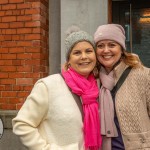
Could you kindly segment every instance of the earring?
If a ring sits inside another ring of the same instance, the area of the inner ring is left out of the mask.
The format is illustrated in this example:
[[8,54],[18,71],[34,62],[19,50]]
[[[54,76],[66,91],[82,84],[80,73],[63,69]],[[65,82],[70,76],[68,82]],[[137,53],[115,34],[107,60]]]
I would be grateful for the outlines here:
[[98,77],[99,71],[98,72],[98,67],[96,65],[93,70],[93,73],[95,77]]
[[67,65],[68,68],[71,66],[69,62]]
[[66,65],[66,70],[68,70],[71,65],[69,64],[71,63],[66,63],[65,67]]

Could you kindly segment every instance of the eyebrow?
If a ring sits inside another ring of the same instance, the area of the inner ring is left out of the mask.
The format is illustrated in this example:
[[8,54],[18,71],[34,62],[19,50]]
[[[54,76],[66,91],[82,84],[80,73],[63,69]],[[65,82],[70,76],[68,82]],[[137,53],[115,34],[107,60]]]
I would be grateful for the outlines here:
[[82,51],[78,49],[74,49],[73,51],[72,49],[72,52],[77,51]]
[[[84,50],[95,50],[92,48],[87,48]],[[79,49],[75,49],[72,51],[82,51]]]

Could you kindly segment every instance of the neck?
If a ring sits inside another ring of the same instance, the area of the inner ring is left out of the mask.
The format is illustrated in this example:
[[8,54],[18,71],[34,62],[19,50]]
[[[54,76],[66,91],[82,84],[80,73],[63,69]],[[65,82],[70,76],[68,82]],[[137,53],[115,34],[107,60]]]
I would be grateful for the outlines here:
[[108,74],[113,70],[114,70],[114,68],[120,64],[121,60],[120,58],[114,65],[112,68],[106,68],[103,66]]

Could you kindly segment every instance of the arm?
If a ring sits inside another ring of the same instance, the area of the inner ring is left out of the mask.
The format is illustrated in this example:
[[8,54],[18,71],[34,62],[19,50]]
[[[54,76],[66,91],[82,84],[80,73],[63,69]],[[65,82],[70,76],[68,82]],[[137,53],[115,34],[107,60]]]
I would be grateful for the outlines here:
[[25,102],[15,118],[14,118],[12,122],[13,126],[13,132],[20,137],[21,140],[24,145],[30,150],[49,150],[49,146],[46,142],[41,136],[38,131],[38,126],[42,121],[46,115],[48,110],[48,94],[46,86],[42,82],[38,82],[33,88],[32,92],[31,93],[27,98]]
[[147,105],[149,117],[150,117],[150,71],[149,69],[148,80],[147,81],[146,94]]

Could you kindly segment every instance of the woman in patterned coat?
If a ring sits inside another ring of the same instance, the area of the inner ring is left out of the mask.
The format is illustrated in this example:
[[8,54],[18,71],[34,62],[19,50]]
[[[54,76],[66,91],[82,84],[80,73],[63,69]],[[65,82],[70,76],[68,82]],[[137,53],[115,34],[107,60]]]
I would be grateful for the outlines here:
[[[98,27],[94,35],[94,40],[96,44],[96,51],[98,60],[100,64],[100,72],[99,76],[101,84],[100,107],[101,105],[101,133],[103,137],[103,146],[102,150],[150,150],[150,69],[142,65],[141,61],[137,55],[126,51],[125,42],[125,33],[124,29],[121,25],[115,24],[106,24]],[[122,85],[118,90],[114,98],[111,92],[113,88],[116,84],[127,67],[132,68]]]

